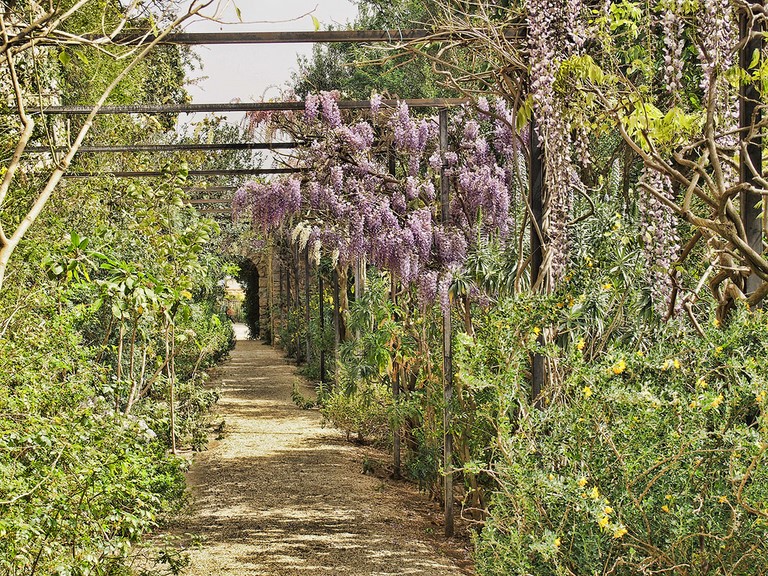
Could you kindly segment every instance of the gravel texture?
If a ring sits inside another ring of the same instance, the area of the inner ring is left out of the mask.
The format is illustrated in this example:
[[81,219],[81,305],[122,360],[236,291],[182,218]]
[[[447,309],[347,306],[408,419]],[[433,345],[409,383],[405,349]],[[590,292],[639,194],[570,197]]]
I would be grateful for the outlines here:
[[215,371],[211,383],[223,389],[215,420],[225,422],[222,435],[207,451],[195,456],[188,476],[191,500],[191,510],[165,532],[188,541],[199,540],[200,546],[189,546],[191,564],[186,576],[315,575],[404,575],[447,576],[471,574],[465,539],[443,539],[437,509],[409,484],[363,473],[363,460],[388,458],[385,454],[345,442],[343,436],[333,429],[322,427],[319,412],[301,410],[291,402],[292,387],[298,382],[307,396],[311,393],[279,351],[256,341],[240,340],[229,361]]

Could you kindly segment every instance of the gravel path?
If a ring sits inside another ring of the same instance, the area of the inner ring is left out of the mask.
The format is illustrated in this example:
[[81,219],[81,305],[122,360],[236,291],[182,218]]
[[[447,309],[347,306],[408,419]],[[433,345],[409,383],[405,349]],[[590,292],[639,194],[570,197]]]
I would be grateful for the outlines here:
[[470,573],[463,541],[442,539],[433,506],[407,483],[388,481],[362,473],[362,460],[370,451],[344,442],[340,433],[322,426],[318,412],[300,410],[290,401],[291,390],[298,377],[278,351],[259,342],[240,340],[229,361],[213,374],[213,384],[223,387],[218,413],[226,421],[223,439],[212,444],[209,451],[196,455],[188,477],[192,499],[191,513],[171,528],[171,533],[198,535],[203,545],[190,549],[191,565],[186,576],[315,575],[401,575],[450,576]]

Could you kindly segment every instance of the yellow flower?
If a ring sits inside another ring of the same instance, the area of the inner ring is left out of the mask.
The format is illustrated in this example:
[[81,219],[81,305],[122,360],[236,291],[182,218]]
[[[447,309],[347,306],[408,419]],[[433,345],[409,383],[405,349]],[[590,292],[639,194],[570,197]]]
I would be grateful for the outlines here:
[[554,475],[550,473],[548,477],[548,479],[551,481],[555,479]]
[[583,393],[585,398],[589,398],[592,394],[593,392],[590,386],[585,386],[583,389]]
[[582,338],[577,342],[576,346],[579,351],[583,350],[585,346],[585,340]]
[[703,389],[709,388],[708,387],[708,383],[703,379],[705,378],[700,378],[696,383],[697,386]]
[[627,530],[624,526],[620,526],[614,531],[613,536],[614,539],[618,539],[622,537],[626,534],[627,534]]
[[760,391],[756,396],[756,401],[758,404],[762,404],[764,402],[766,395],[765,391]]
[[641,358],[644,357],[644,352],[642,350],[638,350],[636,353],[636,356]]
[[537,327],[535,327],[533,328],[533,332],[537,337],[541,332],[541,328]]
[[717,328],[719,328],[721,323],[720,323],[719,319],[715,318],[712,322],[713,326]]
[[718,502],[721,503],[727,503],[728,501],[728,497],[723,495],[718,498]]
[[689,403],[689,408],[693,409],[699,406],[699,402],[696,400],[694,400]]
[[590,497],[593,499],[597,499],[600,497],[599,490],[597,486],[594,486],[591,491],[590,493]]
[[559,537],[554,539],[554,545],[556,548],[560,546],[561,544],[561,540]]
[[613,287],[612,283],[608,282],[602,285],[602,288],[605,290],[609,290],[613,288]]
[[609,515],[614,512],[614,509],[612,507],[608,506],[607,505],[604,509],[604,513],[607,515]]
[[623,373],[626,369],[626,362],[622,359],[612,367],[612,370],[615,375],[619,375]]
[[715,348],[715,356],[717,356],[722,353],[723,349],[722,345]]
[[680,369],[681,364],[680,363],[678,359],[674,359],[673,361],[673,365],[675,369]]
[[661,507],[661,510],[666,513],[669,513],[670,511],[669,507],[666,504]]
[[720,405],[723,401],[724,399],[722,394],[719,394],[710,404],[710,408],[715,408]]
[[579,487],[582,487],[586,486],[587,482],[588,482],[586,478],[583,477],[579,479],[577,483]]
[[602,516],[598,522],[598,524],[600,528],[605,528],[608,524],[610,519],[606,516]]
[[670,494],[666,494],[665,497],[666,500],[672,500],[672,495]]

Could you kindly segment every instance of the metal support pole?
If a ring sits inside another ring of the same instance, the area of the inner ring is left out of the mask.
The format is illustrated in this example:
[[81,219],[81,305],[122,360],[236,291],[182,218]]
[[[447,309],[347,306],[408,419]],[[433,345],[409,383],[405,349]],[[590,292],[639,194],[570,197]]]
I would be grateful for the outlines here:
[[320,361],[320,380],[321,384],[325,382],[326,377],[325,356],[325,329],[324,306],[324,281],[321,267],[318,262],[318,290],[319,312],[320,340],[319,346],[320,354],[319,363]]
[[268,310],[270,322],[270,344],[274,346],[275,340],[275,327],[276,329],[275,316],[274,287],[274,263],[272,241],[268,239],[267,261],[268,289]]
[[[529,183],[529,201],[531,209],[531,232],[530,236],[531,254],[531,285],[532,289],[543,280],[540,276],[543,259],[543,240],[541,233],[543,226],[543,196],[545,169],[543,146],[537,134],[535,117],[532,117],[530,124],[530,160]],[[532,360],[532,375],[531,398],[532,402],[537,403],[545,382],[545,364],[543,355],[535,353]],[[539,343],[544,344],[543,333],[539,338]]]
[[[393,478],[401,478],[401,428],[399,423],[394,426],[393,433]],[[400,381],[402,369],[398,366],[392,382],[392,391],[394,406],[399,409]],[[391,276],[391,283],[390,298],[396,310],[397,302],[397,278],[394,272],[390,272]],[[390,149],[388,155],[388,168],[390,175],[396,176],[396,158],[394,149]],[[399,314],[395,312],[394,319],[399,322],[400,319]]]
[[[291,303],[291,280],[290,263],[286,263],[284,267],[285,271],[285,296],[282,301],[282,327],[287,329]],[[281,344],[287,345],[287,342],[283,343],[281,341]]]
[[[452,339],[451,311],[450,304],[447,309],[442,309],[443,339],[443,381],[444,403],[443,425],[444,437],[444,489],[445,535],[450,538],[454,532],[453,468],[453,441],[451,431],[451,406],[453,394]],[[439,111],[439,131],[441,155],[443,159],[440,182],[441,216],[441,222],[445,228],[451,223],[450,206],[450,184],[446,169],[445,156],[448,150],[448,113],[445,108]]]
[[341,340],[340,298],[339,274],[337,268],[334,268],[333,275],[333,312],[334,334],[334,377],[335,383],[338,387],[338,369],[339,351]]
[[[393,478],[401,478],[401,448],[400,427],[397,423],[393,428]],[[392,392],[395,409],[399,411],[400,380],[401,368],[397,363],[394,376],[392,380]],[[390,295],[393,305],[396,306],[397,302],[397,280],[394,272],[391,272],[391,286]],[[400,321],[399,315],[395,312],[394,320]]]
[[304,293],[306,337],[306,361],[309,365],[311,353],[311,337],[310,322],[311,320],[310,305],[311,290],[310,279],[309,246],[307,245],[304,250]]
[[[756,178],[762,177],[762,138],[754,127],[761,122],[760,96],[755,83],[742,83],[740,89],[740,135],[742,143],[740,158],[740,181],[753,187]],[[742,41],[746,40],[740,54],[740,67],[750,75],[755,72],[755,68],[750,66],[755,53],[760,54],[763,47],[763,21],[756,16],[763,11],[763,1],[752,4],[748,9],[743,9],[740,18],[740,34]],[[761,195],[752,190],[742,190],[740,199],[741,215],[744,226],[748,245],[759,254],[763,254],[763,208],[761,204]],[[750,295],[762,285],[760,277],[753,273],[746,280],[745,294]]]

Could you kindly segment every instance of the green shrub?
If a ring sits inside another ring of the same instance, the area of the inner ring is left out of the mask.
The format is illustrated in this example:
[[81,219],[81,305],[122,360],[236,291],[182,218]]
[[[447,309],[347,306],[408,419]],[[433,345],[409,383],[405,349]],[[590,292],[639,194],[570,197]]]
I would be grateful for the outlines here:
[[[705,337],[688,335],[672,326],[637,344],[615,344],[594,360],[583,355],[591,344],[582,340],[560,352],[553,348],[547,352],[562,379],[551,385],[541,410],[530,407],[525,376],[527,345],[521,350],[463,340],[463,368],[467,385],[494,389],[498,453],[491,466],[497,484],[487,523],[477,539],[477,567],[483,575],[522,574],[755,574],[755,566],[763,566],[768,553],[768,471],[765,455],[768,441],[764,408],[768,391],[768,323],[764,313],[741,311],[724,331],[710,326]],[[489,353],[506,359],[506,363],[488,363]],[[485,358],[476,365],[474,355]]]

